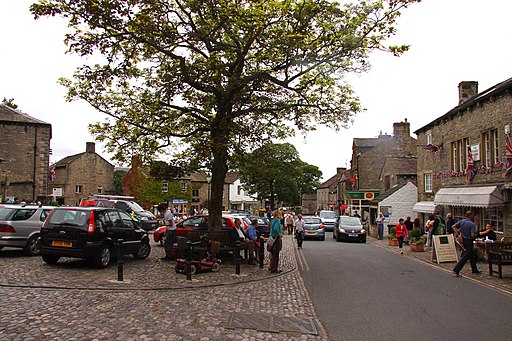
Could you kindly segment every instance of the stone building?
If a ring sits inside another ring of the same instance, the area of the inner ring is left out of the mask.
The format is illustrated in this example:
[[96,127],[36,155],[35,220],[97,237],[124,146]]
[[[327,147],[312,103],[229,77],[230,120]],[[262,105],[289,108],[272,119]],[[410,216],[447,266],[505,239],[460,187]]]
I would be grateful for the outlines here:
[[313,215],[317,210],[317,196],[316,192],[312,192],[314,193],[306,193],[302,194],[302,201],[301,210],[303,215]]
[[33,202],[38,201],[45,202],[48,192],[50,139],[52,134],[51,125],[5,105],[0,103],[0,198],[3,202],[7,197],[12,198],[16,197],[21,200]]
[[85,152],[65,157],[55,164],[55,179],[50,185],[56,200],[63,205],[78,205],[81,199],[93,194],[110,194],[113,192],[114,172],[114,166],[95,152],[95,143],[91,142],[87,142]]
[[390,188],[395,184],[412,180],[414,171],[409,170],[411,163],[415,164],[416,152],[416,140],[410,134],[410,124],[406,118],[404,122],[393,123],[393,135],[380,135],[376,138],[354,138],[353,142],[352,151],[350,187],[344,194],[349,208],[349,213],[358,213],[365,220],[369,218],[372,220],[376,214],[377,206],[371,204],[371,201],[378,197],[383,191]]
[[442,214],[452,213],[456,220],[462,219],[467,210],[472,209],[478,216],[477,223],[481,229],[490,222],[499,234],[512,235],[512,209],[510,202],[512,195],[512,152],[507,154],[507,139],[510,135],[512,120],[512,78],[511,78],[478,94],[478,82],[461,82],[458,87],[459,91],[459,105],[416,131],[418,142],[418,203],[414,208],[424,220],[427,214],[435,210]]
[[338,184],[339,178],[337,173],[326,181],[320,184],[317,189],[317,209],[324,210],[334,210],[337,208],[338,194],[337,190],[338,188]]

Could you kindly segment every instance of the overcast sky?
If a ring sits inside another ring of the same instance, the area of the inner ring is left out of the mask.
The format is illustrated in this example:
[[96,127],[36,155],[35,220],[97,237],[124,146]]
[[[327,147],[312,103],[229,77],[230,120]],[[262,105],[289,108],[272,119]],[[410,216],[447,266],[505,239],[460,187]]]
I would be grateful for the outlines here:
[[[396,44],[406,43],[411,45],[410,51],[399,58],[378,52],[371,57],[372,69],[369,73],[351,76],[350,80],[361,100],[366,111],[358,116],[351,127],[337,133],[320,127],[317,132],[309,134],[306,139],[298,138],[290,140],[299,151],[301,159],[320,168],[325,181],[336,173],[336,168],[350,165],[352,139],[356,137],[376,137],[380,131],[391,134],[393,122],[402,122],[406,117],[411,124],[411,135],[417,129],[449,111],[458,104],[458,84],[462,81],[478,81],[480,92],[494,85],[512,77],[512,47],[510,33],[510,16],[512,12],[512,0],[423,0],[403,12],[399,20],[398,33],[391,41]],[[45,18],[35,21],[31,16],[28,9],[33,0],[1,0],[0,5],[0,31],[2,35],[0,59],[0,98],[13,98],[21,111],[51,124],[53,135],[51,142],[53,153],[51,161],[57,161],[63,157],[85,151],[85,142],[94,140],[87,130],[87,124],[103,120],[103,116],[95,111],[85,102],[65,102],[66,89],[57,84],[57,79],[62,76],[69,77],[80,63],[79,57],[64,54],[63,38],[67,28],[65,22],[57,18]],[[110,158],[97,143],[96,151],[105,158]]]

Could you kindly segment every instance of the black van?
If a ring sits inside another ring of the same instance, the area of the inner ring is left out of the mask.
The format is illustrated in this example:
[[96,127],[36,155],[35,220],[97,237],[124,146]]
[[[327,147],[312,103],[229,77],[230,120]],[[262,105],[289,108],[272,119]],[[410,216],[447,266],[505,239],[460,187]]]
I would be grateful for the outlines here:
[[122,239],[123,254],[131,254],[138,259],[144,259],[148,257],[151,251],[148,235],[145,231],[139,228],[137,223],[126,212],[114,208],[92,207],[60,207],[53,210],[44,223],[41,229],[41,254],[44,261],[49,264],[55,264],[62,257],[84,258],[93,261],[96,267],[101,268],[107,267],[112,257],[117,255],[118,240]]

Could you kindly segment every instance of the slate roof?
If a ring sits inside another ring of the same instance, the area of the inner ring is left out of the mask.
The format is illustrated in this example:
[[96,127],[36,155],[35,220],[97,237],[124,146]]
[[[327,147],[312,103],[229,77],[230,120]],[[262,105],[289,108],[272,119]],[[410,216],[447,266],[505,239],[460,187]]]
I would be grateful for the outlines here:
[[374,147],[381,143],[386,141],[393,137],[390,135],[380,135],[379,137],[375,138],[355,138],[354,137],[353,142],[356,147]]
[[338,182],[338,175],[336,174],[321,184],[319,185],[318,189],[325,188],[329,188],[329,191],[333,191],[336,189]]
[[434,126],[439,124],[446,120],[451,118],[467,109],[487,100],[492,97],[496,97],[501,95],[512,89],[512,78],[508,79],[495,85],[484,91],[479,93],[461,104],[455,107],[442,116],[437,118],[431,122],[415,131],[414,133],[417,134],[422,131],[427,130]]
[[51,124],[44,122],[18,110],[12,108],[4,104],[0,103],[0,121],[5,122],[11,122],[26,123],[40,125],[46,125],[51,126]]
[[417,158],[409,156],[387,156],[384,164],[383,165],[383,170],[385,167],[389,169],[395,170],[396,174],[401,175],[408,174],[412,174],[417,175]]

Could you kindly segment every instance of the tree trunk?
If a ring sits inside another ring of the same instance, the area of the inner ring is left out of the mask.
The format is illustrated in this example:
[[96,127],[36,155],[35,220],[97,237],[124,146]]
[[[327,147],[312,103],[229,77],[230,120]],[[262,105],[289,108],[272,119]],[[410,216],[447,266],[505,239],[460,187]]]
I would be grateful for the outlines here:
[[228,168],[227,165],[228,154],[227,147],[227,130],[220,129],[212,132],[212,151],[213,159],[211,169],[211,174],[212,178],[211,183],[211,192],[208,213],[209,211],[208,229],[212,231],[217,231],[222,229],[222,210],[223,198],[224,184]]

